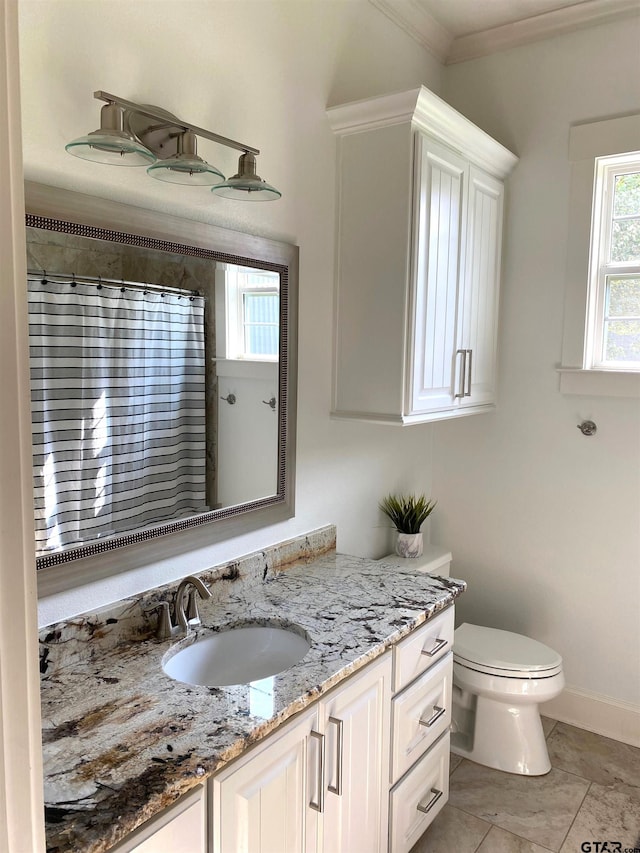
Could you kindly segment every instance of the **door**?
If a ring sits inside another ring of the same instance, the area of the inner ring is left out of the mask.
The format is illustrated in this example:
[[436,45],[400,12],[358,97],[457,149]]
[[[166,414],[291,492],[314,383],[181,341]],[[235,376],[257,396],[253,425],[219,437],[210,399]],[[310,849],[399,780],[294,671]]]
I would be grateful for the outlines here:
[[412,296],[413,333],[410,339],[411,354],[408,362],[412,365],[409,398],[409,415],[452,408],[453,402],[458,326],[458,294],[460,282],[462,229],[466,214],[465,201],[468,163],[452,151],[416,134],[416,159]]
[[391,656],[387,654],[377,663],[371,664],[360,674],[349,680],[346,685],[320,703],[320,723],[325,736],[324,811],[322,819],[322,850],[326,853],[383,853],[387,848]]
[[458,382],[456,403],[461,407],[492,404],[495,400],[496,355],[504,184],[474,166],[470,166],[468,187],[469,195],[461,304],[459,323]]
[[317,849],[318,821],[321,795],[319,777],[322,770],[322,739],[317,733],[318,711],[314,708],[287,724],[282,733],[272,735],[267,742],[213,778],[213,853],[315,853]]

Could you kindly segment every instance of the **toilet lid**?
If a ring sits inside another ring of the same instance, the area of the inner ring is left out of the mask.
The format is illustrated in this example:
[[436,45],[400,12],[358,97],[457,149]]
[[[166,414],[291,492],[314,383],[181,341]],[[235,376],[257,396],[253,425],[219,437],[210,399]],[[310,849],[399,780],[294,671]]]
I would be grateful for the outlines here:
[[551,648],[533,639],[511,632],[464,623],[454,631],[454,658],[464,662],[510,671],[542,672],[560,667],[562,663],[562,657]]

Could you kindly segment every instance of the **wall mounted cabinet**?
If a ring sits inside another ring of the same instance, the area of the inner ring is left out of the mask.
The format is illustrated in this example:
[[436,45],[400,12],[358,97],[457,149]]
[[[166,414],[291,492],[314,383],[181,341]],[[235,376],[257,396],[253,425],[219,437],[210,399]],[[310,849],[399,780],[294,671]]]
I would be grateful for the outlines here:
[[409,424],[487,411],[495,405],[496,356],[504,182],[518,158],[424,87],[418,90],[335,107],[328,111],[331,126],[338,137],[337,192],[337,251],[334,317],[333,416],[395,424]]

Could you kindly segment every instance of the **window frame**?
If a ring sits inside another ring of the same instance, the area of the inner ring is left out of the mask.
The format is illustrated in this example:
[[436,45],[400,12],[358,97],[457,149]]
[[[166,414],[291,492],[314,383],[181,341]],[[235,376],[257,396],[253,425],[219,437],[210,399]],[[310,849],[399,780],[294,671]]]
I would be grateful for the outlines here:
[[596,158],[607,158],[637,152],[640,138],[640,112],[614,118],[572,125],[569,130],[568,163],[570,167],[570,180],[568,208],[567,257],[566,263],[562,353],[561,362],[556,367],[559,377],[559,389],[562,394],[613,397],[640,398],[640,370],[603,369],[590,366],[585,357],[589,327],[589,268],[591,252],[592,215]]
[[[278,321],[278,352],[272,355],[248,354],[246,350],[244,299],[244,294],[261,293],[271,293],[280,294],[280,281],[278,273],[256,267],[228,264],[219,262],[216,271],[216,360],[241,361],[249,363],[262,362],[274,364],[279,362],[281,345],[280,338],[280,321]],[[242,275],[245,271],[272,277],[275,284],[260,286],[251,285],[242,283]]]
[[[248,350],[248,343],[247,339],[248,331],[248,327],[263,325],[255,322],[247,320],[247,316],[245,298],[248,295],[279,295],[279,288],[276,286],[271,286],[257,287],[249,285],[244,285],[238,284],[238,291],[237,307],[238,313],[237,321],[238,325],[237,330],[238,338],[241,343],[238,350],[238,358],[257,361],[278,361],[278,353],[261,354],[251,353]],[[279,332],[279,323],[276,319],[275,323],[265,325],[274,326]]]
[[614,195],[616,178],[622,175],[640,174],[640,152],[596,158],[592,214],[587,322],[584,362],[585,369],[621,371],[640,371],[640,360],[633,361],[607,360],[604,353],[605,328],[608,297],[608,282],[611,278],[640,277],[640,261],[629,263],[610,260],[612,240]]

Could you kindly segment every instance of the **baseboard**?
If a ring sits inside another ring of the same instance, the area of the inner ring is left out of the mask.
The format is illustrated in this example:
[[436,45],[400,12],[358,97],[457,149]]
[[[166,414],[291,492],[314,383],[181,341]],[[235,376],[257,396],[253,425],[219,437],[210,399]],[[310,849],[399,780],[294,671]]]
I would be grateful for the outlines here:
[[640,706],[575,688],[566,688],[557,698],[540,706],[540,714],[640,748]]

